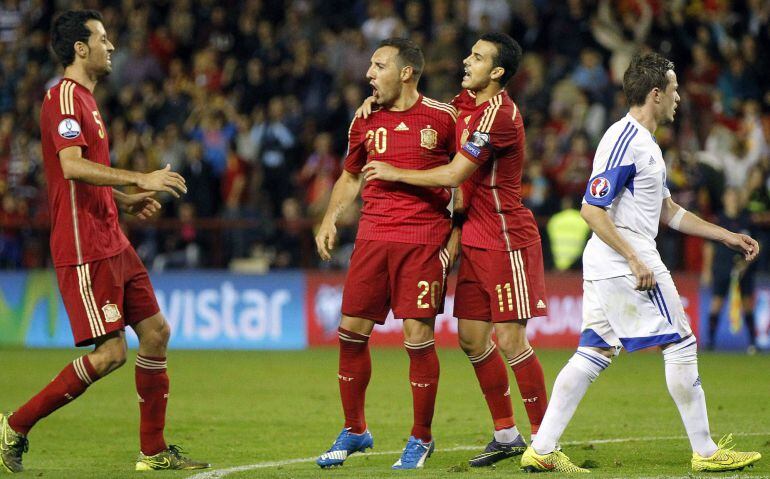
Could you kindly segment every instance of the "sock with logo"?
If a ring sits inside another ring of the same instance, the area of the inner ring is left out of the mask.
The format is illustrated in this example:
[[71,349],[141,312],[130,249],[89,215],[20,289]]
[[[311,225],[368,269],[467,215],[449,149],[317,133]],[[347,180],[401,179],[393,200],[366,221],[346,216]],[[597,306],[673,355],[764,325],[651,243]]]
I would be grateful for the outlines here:
[[695,337],[691,336],[678,344],[670,346],[663,351],[665,366],[666,381],[670,394],[677,406],[693,450],[703,457],[709,457],[717,451],[717,446],[710,436],[709,424],[704,393],[698,371],[697,360],[697,346]]
[[140,416],[140,448],[143,454],[150,456],[157,454],[167,448],[164,436],[165,420],[169,389],[169,379],[167,373],[167,363],[165,357],[153,357],[137,355],[136,360],[135,374],[136,388],[139,400]]
[[437,392],[440,368],[437,354],[434,345],[435,341],[431,340],[423,343],[417,344],[405,342],[405,347],[410,359],[410,370],[409,377],[412,391],[413,401],[414,421],[411,435],[427,443],[432,440],[431,428]]
[[22,435],[27,435],[30,429],[40,420],[78,397],[95,381],[99,379],[87,355],[78,358],[64,368],[47,386],[11,415],[9,419],[9,424],[13,430]]
[[537,434],[531,445],[537,454],[548,454],[554,451],[558,442],[590,385],[611,363],[611,359],[592,349],[584,347],[579,347],[576,352],[560,372],[554,384],[549,405]]
[[517,356],[507,361],[513,370],[524,405],[527,412],[531,427],[532,434],[536,434],[544,417],[547,406],[547,394],[542,367],[533,349],[531,347]]
[[345,428],[350,428],[351,433],[360,434],[366,431],[366,424],[364,408],[366,391],[371,375],[371,360],[368,344],[369,336],[356,333],[340,328],[338,330],[340,351],[338,376],[341,400],[345,417]]
[[511,428],[515,425],[509,387],[508,374],[505,364],[497,351],[496,345],[492,344],[484,353],[476,356],[468,356],[473,366],[480,386],[493,419],[495,431]]

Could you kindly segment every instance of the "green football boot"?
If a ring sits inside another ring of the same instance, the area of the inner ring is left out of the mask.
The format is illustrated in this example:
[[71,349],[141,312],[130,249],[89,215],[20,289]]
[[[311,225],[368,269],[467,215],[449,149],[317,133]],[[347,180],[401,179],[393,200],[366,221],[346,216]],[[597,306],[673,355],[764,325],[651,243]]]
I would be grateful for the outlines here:
[[137,460],[135,470],[138,471],[163,470],[183,470],[204,469],[212,466],[208,463],[195,461],[182,455],[183,451],[179,446],[169,444],[167,449],[157,454],[151,456],[147,456],[140,452],[139,458]]
[[28,452],[28,441],[26,437],[14,431],[8,423],[9,414],[4,414],[0,413],[0,464],[2,464],[2,468],[8,472],[14,473],[23,471],[22,460],[22,454]]

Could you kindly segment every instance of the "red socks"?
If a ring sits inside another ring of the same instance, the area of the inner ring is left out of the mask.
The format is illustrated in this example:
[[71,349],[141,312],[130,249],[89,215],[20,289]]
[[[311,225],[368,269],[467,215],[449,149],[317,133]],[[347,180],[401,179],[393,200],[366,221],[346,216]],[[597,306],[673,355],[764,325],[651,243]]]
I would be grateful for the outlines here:
[[87,356],[82,356],[70,363],[41,391],[9,417],[9,424],[13,430],[22,435],[27,435],[30,429],[40,420],[78,397],[95,381],[99,379]]
[[547,408],[547,394],[542,367],[532,348],[531,347],[511,360],[507,361],[512,368],[516,378],[519,390],[527,412],[531,426],[531,430],[532,434],[536,434],[541,424]]
[[371,376],[371,361],[368,343],[369,337],[346,330],[340,327],[338,330],[340,350],[338,374],[340,393],[345,419],[345,428],[349,428],[353,434],[362,434],[366,429],[366,424],[364,410],[366,390]]
[[163,435],[165,425],[166,407],[168,399],[169,385],[169,380],[166,370],[167,363],[165,357],[150,357],[137,355],[135,373],[136,389],[139,397],[140,419],[140,446],[142,453],[148,456],[154,455],[168,448]]
[[485,352],[477,356],[468,356],[473,366],[493,419],[495,430],[500,430],[510,428],[514,426],[513,410],[510,398],[510,391],[508,379],[508,373],[504,363],[496,350],[496,345],[492,344]]
[[411,386],[413,399],[414,421],[411,435],[427,443],[432,439],[431,428],[437,392],[440,368],[433,339],[420,344],[404,343],[407,352],[410,358],[410,371],[409,378]]

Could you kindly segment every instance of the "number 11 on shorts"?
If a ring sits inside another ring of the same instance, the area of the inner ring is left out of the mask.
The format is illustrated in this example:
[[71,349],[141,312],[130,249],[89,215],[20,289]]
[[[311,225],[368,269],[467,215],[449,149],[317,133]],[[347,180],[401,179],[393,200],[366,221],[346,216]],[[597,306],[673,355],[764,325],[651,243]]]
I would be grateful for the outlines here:
[[511,287],[511,283],[505,283],[504,285],[498,284],[495,287],[498,297],[499,307],[500,313],[505,311],[504,305],[503,290],[505,290],[507,294],[507,301],[508,311],[513,311],[513,300]]

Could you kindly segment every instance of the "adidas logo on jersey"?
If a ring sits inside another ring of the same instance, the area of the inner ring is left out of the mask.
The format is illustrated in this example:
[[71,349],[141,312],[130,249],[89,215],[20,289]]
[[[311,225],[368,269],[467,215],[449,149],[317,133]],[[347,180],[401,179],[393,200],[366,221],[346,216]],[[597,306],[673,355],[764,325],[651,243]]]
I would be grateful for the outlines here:
[[649,166],[652,166],[656,164],[656,162],[654,158],[655,157],[650,156],[649,162]]
[[394,131],[409,131],[409,129],[405,123],[403,122],[402,122],[397,126],[395,127]]
[[545,309],[546,307],[546,305],[543,300],[538,300],[538,302],[536,306],[539,309]]

